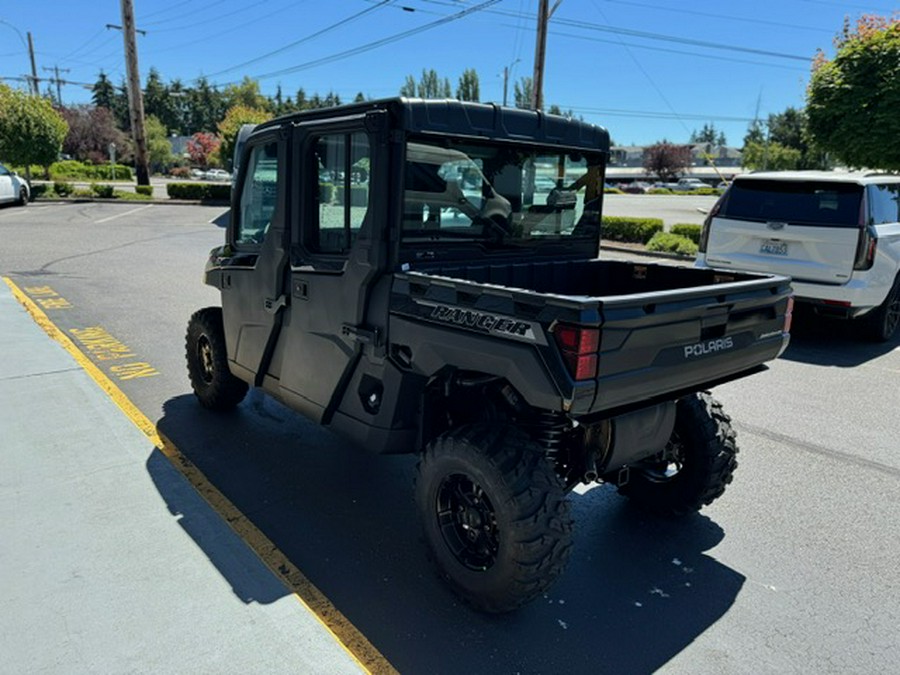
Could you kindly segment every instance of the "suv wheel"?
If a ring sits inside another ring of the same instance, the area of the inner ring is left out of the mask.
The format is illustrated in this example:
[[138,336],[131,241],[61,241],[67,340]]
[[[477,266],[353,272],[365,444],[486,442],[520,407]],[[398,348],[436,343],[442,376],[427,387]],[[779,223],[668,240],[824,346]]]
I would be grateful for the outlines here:
[[193,390],[201,405],[209,409],[222,411],[234,409],[243,399],[249,388],[247,384],[233,375],[228,368],[227,355],[221,309],[216,307],[202,309],[194,313],[189,322],[186,337],[186,357],[189,376]]
[[571,551],[572,521],[562,482],[540,448],[521,432],[508,425],[472,425],[449,431],[429,444],[418,466],[416,500],[423,522],[425,536],[440,574],[461,597],[477,609],[496,613],[514,610],[547,589],[562,571]]
[[28,193],[25,186],[20,187],[17,203],[19,206],[23,206],[27,205],[28,201]]
[[870,339],[879,342],[886,342],[892,338],[900,324],[900,276],[898,276],[886,298],[882,304],[863,319],[866,323],[867,334]]
[[628,482],[618,488],[619,492],[644,509],[664,515],[682,515],[699,510],[723,494],[737,466],[736,456],[738,452],[736,437],[729,418],[723,411],[721,404],[708,393],[703,392],[680,399],[677,404],[676,420],[671,438],[662,453],[631,467]]

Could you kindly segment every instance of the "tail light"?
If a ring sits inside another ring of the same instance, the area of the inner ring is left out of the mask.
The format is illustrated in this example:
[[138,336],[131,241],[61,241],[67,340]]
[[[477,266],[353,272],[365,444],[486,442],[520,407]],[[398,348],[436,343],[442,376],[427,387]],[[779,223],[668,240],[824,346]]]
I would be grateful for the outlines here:
[[571,376],[577,381],[582,381],[596,378],[598,370],[600,335],[599,328],[581,326],[569,324],[557,324],[554,333],[556,341]]
[[867,270],[873,267],[877,246],[877,238],[873,229],[867,225],[867,221],[868,203],[867,196],[864,192],[861,200],[858,221],[858,226],[860,231],[857,249],[853,267],[854,270]]
[[867,270],[871,269],[874,263],[877,246],[877,238],[874,231],[866,226],[861,227],[856,256],[853,268],[855,270]]
[[721,196],[720,196],[708,213],[703,223],[700,236],[699,247],[699,253],[706,253],[712,220],[720,211],[727,192]]

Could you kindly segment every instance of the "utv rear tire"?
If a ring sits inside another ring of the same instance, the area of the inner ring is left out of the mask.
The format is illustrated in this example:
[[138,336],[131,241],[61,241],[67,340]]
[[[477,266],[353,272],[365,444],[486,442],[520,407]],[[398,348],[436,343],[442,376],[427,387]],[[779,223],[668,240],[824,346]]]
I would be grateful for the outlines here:
[[572,520],[562,481],[541,449],[523,433],[508,425],[471,425],[447,432],[428,445],[419,464],[416,482],[416,500],[423,521],[424,533],[439,573],[460,596],[477,610],[495,613],[512,611],[546,590],[563,570],[571,551]]
[[640,507],[657,514],[675,516],[697,511],[721,496],[730,482],[737,465],[736,456],[738,452],[736,437],[729,417],[723,412],[722,405],[706,391],[680,399],[677,404],[674,429],[666,448],[659,456],[630,467],[628,482],[618,488],[619,493],[629,498]]
[[189,376],[193,390],[201,405],[211,410],[224,411],[233,409],[243,400],[249,388],[247,384],[233,375],[229,370],[221,309],[216,307],[202,309],[194,313],[189,322],[186,337],[186,357]]
[[883,303],[864,318],[867,337],[876,342],[886,342],[893,337],[900,323],[900,276],[898,276]]

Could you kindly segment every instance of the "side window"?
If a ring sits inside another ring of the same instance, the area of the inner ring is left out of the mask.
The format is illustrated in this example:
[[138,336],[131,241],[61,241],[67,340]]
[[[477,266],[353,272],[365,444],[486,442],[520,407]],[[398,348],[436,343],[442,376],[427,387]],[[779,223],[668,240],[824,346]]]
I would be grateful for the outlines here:
[[314,142],[315,159],[317,163],[318,195],[317,216],[309,245],[314,252],[329,254],[344,254],[348,252],[362,227],[368,210],[369,199],[370,151],[367,135],[363,133],[323,135]]
[[900,184],[869,185],[868,197],[870,214],[869,223],[874,225],[900,222]]
[[270,225],[276,209],[278,194],[278,143],[272,142],[252,148],[246,177],[241,194],[240,203],[240,214],[235,233],[235,243],[239,245],[256,245],[261,244]]

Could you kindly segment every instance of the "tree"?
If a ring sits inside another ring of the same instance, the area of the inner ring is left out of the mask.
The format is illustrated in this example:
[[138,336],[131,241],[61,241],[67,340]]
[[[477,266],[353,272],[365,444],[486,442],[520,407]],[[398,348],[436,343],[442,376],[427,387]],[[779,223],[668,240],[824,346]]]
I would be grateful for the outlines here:
[[105,73],[101,71],[96,82],[92,88],[92,100],[95,106],[105,108],[112,111],[115,104],[115,87],[109,80]]
[[78,105],[60,109],[60,113],[68,125],[68,131],[62,146],[62,151],[81,161],[100,163],[108,159],[110,143],[115,143],[118,157],[123,159],[132,153],[131,142],[127,135],[117,127],[113,114],[108,108],[89,105]]
[[192,164],[205,168],[209,166],[212,154],[213,155],[220,150],[221,140],[217,135],[207,132],[196,132],[188,142],[186,148],[191,160]]
[[205,78],[200,78],[194,88],[189,91],[188,97],[190,112],[188,130],[195,132],[199,131],[214,132],[218,123],[223,117],[226,110],[222,94],[212,87]]
[[[416,88],[416,95],[421,98],[431,99],[446,98],[452,98],[452,90],[448,78],[441,79],[434,69],[427,70],[423,69],[421,78]],[[405,93],[412,81],[412,76],[408,76],[405,84],[401,91],[401,95],[408,95]]]
[[409,97],[411,98],[416,96],[416,83],[415,78],[411,75],[407,75],[404,84],[400,90],[400,96]]
[[167,131],[165,126],[159,119],[154,116],[146,117],[145,126],[149,158],[149,162],[153,171],[158,173],[167,169],[173,162],[172,146],[167,137]]
[[234,106],[227,111],[223,120],[217,125],[221,139],[221,144],[219,152],[224,164],[230,162],[233,156],[238,132],[243,124],[258,124],[271,119],[272,115],[266,110],[244,106]]
[[801,167],[802,153],[799,149],[788,147],[780,143],[771,141],[763,142],[751,141],[744,146],[741,158],[741,166],[747,170],[795,170]]
[[0,159],[13,164],[26,166],[26,177],[30,182],[30,165],[39,165],[47,167],[58,158],[64,140],[68,130],[68,125],[61,115],[55,111],[49,101],[43,98],[31,96],[21,91],[15,90],[4,84],[0,84]]
[[456,95],[457,99],[464,101],[469,101],[478,102],[480,99],[480,91],[479,78],[477,72],[473,69],[466,69],[460,77]]
[[723,132],[716,130],[713,123],[704,124],[701,131],[694,130],[690,137],[690,142],[698,144],[707,144],[710,146],[722,146],[726,145],[726,138]]
[[814,144],[833,155],[848,166],[900,171],[900,115],[896,114],[900,106],[900,19],[867,15],[860,18],[854,27],[847,23],[835,42],[836,52],[834,59],[830,61],[820,52],[814,60],[813,71],[807,91],[808,129]]
[[533,82],[531,77],[522,77],[514,86],[514,99],[516,108],[525,109],[532,109],[533,95]]
[[645,150],[643,167],[648,175],[655,175],[665,182],[674,181],[690,164],[692,156],[690,145],[676,145],[664,140],[650,146]]
[[259,82],[245,75],[240,84],[227,86],[223,93],[226,108],[233,108],[237,106],[242,106],[248,108],[266,109],[268,104],[267,100],[260,92]]

